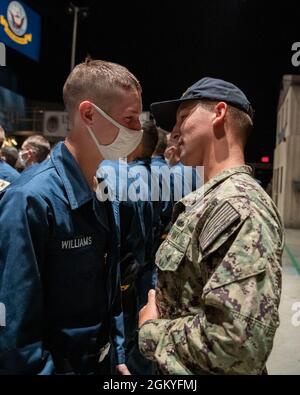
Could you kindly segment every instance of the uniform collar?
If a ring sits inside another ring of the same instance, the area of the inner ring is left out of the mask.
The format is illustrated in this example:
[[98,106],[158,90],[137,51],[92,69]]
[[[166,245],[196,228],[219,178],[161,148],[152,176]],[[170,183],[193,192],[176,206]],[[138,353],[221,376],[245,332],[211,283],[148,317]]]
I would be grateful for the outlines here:
[[92,199],[94,195],[83,175],[79,166],[74,158],[63,142],[59,142],[51,153],[51,159],[64,185],[67,196],[72,210],[76,209],[78,208]]
[[157,156],[153,156],[152,155],[151,160],[160,160],[165,161],[165,157],[162,155],[155,155]]
[[147,164],[145,165],[151,164],[151,157],[140,157],[142,158],[137,158],[133,160],[133,161],[129,163],[129,165],[131,164],[136,165],[143,164]]
[[183,211],[185,207],[191,207],[198,203],[200,199],[203,203],[203,198],[215,187],[226,179],[235,174],[240,173],[244,173],[252,175],[252,170],[250,166],[243,165],[241,166],[227,169],[218,174],[198,189],[185,197],[175,204],[173,211],[173,216],[177,217],[179,213]]
[[242,166],[230,168],[223,171],[212,178],[206,183],[204,185],[204,195],[208,193],[208,192],[226,179],[235,174],[240,173],[245,173],[251,175],[252,175],[252,171],[251,167],[246,165],[242,165]]

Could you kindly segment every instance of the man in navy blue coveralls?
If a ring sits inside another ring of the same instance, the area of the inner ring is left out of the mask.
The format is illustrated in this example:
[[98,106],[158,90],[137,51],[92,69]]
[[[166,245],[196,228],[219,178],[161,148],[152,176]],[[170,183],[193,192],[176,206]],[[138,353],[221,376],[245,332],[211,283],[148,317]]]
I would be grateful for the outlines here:
[[[125,68],[113,63],[88,60],[74,68],[64,85],[64,101],[70,117],[71,129],[65,141],[57,144],[50,157],[32,172],[23,175],[2,193],[0,203],[0,301],[5,317],[0,317],[0,374],[107,374],[111,373],[130,374],[125,364],[123,315],[121,305],[119,269],[119,235],[115,220],[116,215],[110,202],[98,202],[92,187],[97,165],[105,158],[111,159],[118,155],[129,154],[139,142],[134,134],[140,133],[141,89],[138,80]],[[120,128],[110,123],[99,112],[99,107],[119,123]],[[122,131],[122,145],[117,143]],[[125,126],[127,134],[121,129]]]

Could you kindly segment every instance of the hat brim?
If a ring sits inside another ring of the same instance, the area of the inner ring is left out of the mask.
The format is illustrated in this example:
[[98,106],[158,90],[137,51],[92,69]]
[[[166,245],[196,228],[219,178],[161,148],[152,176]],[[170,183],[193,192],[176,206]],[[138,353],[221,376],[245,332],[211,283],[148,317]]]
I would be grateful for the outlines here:
[[158,127],[160,127],[166,131],[171,132],[176,123],[176,116],[178,108],[182,102],[189,100],[190,99],[176,99],[178,100],[165,101],[152,103],[150,107],[155,120]]

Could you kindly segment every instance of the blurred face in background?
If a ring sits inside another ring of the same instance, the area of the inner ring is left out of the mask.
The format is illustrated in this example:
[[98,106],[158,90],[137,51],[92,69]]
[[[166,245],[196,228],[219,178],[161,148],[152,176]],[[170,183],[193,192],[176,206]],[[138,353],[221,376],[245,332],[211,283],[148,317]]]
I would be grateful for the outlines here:
[[23,143],[18,155],[18,168],[19,166],[22,168],[26,168],[31,164],[33,163],[34,155],[32,148],[25,143]]
[[166,159],[172,167],[180,161],[180,148],[178,142],[179,142],[180,134],[179,130],[175,127],[174,127],[172,131],[167,137],[167,147],[164,154]]

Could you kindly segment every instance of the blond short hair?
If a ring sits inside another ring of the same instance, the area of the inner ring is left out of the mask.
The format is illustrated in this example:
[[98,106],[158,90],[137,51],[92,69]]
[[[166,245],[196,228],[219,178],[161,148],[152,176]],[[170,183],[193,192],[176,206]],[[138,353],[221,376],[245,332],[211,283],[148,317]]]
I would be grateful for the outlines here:
[[22,146],[26,149],[30,148],[33,151],[35,159],[36,162],[39,163],[46,159],[49,154],[51,149],[50,144],[46,138],[45,138],[41,135],[34,135],[29,137],[24,141]]
[[142,91],[141,85],[135,76],[126,68],[118,64],[100,60],[94,60],[87,58],[84,63],[79,64],[72,70],[65,83],[63,89],[63,96],[65,107],[71,119],[74,111],[81,101],[86,100],[91,100],[103,108],[103,110],[108,112],[115,98],[124,90],[128,90],[135,89],[140,92]]

